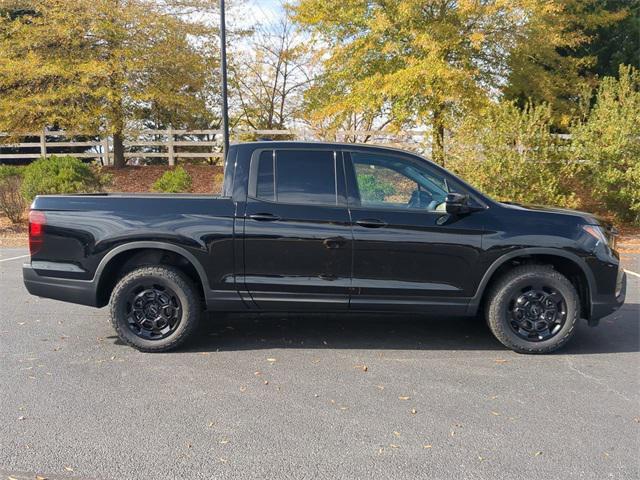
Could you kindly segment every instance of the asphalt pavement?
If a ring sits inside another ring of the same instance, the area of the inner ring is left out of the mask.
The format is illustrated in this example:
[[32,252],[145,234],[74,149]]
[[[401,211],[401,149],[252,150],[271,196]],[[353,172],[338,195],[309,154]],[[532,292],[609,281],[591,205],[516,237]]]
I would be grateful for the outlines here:
[[[231,478],[360,479],[397,478],[462,479],[640,479],[640,277],[629,275],[627,304],[593,329],[582,323],[568,346],[556,354],[541,356],[518,355],[502,347],[479,320],[391,316],[288,315],[284,316],[214,316],[201,327],[196,338],[179,352],[144,355],[120,343],[109,325],[107,308],[99,310],[29,296],[22,283],[21,270],[25,249],[2,249],[0,259],[0,478],[96,479]],[[640,255],[633,253],[625,259],[629,271],[640,272]]]

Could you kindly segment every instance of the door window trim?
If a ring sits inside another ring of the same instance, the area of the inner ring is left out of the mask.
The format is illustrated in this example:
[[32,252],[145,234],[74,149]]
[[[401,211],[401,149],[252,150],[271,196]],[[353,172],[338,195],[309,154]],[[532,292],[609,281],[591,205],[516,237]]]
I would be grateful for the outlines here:
[[[265,147],[253,151],[250,162],[248,188],[247,197],[252,200],[277,205],[290,205],[310,207],[347,207],[347,202],[346,193],[347,189],[346,182],[346,176],[344,162],[344,156],[342,152],[336,149],[290,148],[269,148]],[[329,203],[285,202],[277,200],[276,168],[277,170],[276,151],[326,152],[333,153],[334,171],[334,180],[336,203]],[[257,197],[258,169],[261,154],[266,151],[273,152],[274,200]]]

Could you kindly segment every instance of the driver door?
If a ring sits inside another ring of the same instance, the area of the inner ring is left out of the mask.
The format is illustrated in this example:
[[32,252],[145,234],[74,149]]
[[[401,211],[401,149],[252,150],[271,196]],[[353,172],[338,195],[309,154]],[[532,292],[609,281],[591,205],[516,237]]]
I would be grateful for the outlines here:
[[468,298],[473,296],[475,284],[474,274],[480,254],[483,211],[454,217],[446,213],[444,206],[445,195],[454,190],[452,186],[454,179],[422,159],[394,152],[345,152],[345,164],[349,202],[354,242],[351,308],[355,310],[396,310],[400,308],[423,311],[425,306],[455,314],[465,309]]

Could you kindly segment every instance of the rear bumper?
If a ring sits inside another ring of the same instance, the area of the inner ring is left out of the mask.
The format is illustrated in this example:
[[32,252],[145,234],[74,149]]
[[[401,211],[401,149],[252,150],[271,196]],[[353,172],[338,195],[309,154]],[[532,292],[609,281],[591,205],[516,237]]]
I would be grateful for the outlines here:
[[618,310],[624,303],[626,295],[627,278],[624,270],[620,269],[616,287],[617,295],[608,296],[604,298],[593,299],[591,303],[591,315],[588,322],[595,325],[602,318]]
[[81,280],[52,277],[41,275],[29,264],[23,264],[23,278],[25,286],[29,293],[36,296],[89,306],[98,307],[97,303],[96,284],[91,280]]

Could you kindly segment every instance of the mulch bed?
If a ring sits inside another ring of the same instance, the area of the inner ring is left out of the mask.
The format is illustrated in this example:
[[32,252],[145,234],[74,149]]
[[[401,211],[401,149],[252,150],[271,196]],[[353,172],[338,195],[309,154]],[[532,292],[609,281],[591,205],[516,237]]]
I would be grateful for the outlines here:
[[0,247],[8,248],[21,247],[26,247],[28,244],[28,228],[26,220],[26,212],[25,214],[25,220],[23,223],[15,225],[10,222],[8,218],[1,214],[0,215]]
[[[107,173],[113,176],[113,183],[105,189],[109,192],[118,192],[133,193],[150,192],[154,182],[160,178],[164,172],[170,169],[170,167],[159,165],[151,165],[147,166],[128,166],[121,169],[117,169],[110,167],[102,167],[102,172]],[[206,194],[219,193],[221,189],[223,174],[223,166],[196,165],[182,165],[192,178],[192,186],[191,193],[201,193]]]

